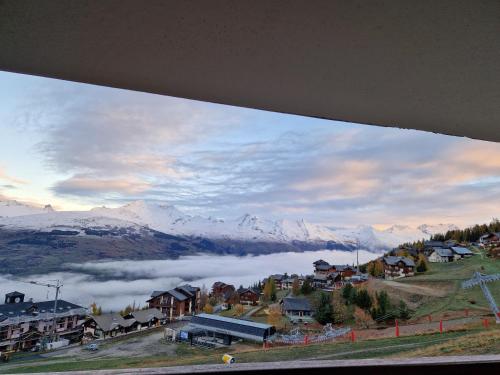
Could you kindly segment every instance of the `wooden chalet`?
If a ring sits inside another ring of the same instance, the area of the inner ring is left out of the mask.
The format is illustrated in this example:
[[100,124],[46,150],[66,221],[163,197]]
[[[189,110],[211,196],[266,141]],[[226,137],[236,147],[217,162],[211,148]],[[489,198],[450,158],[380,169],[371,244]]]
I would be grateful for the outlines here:
[[384,274],[386,279],[393,279],[403,277],[409,277],[415,275],[415,264],[413,259],[407,257],[399,256],[388,256],[383,258]]
[[222,298],[226,297],[231,293],[235,292],[236,288],[232,284],[228,284],[219,281],[214,283],[212,287],[212,291],[211,295],[216,298]]
[[273,279],[277,290],[281,290],[284,289],[284,283],[287,278],[288,278],[286,275],[282,274],[275,274],[268,277],[271,279]]
[[237,291],[239,298],[239,300],[240,304],[253,305],[257,305],[259,301],[260,295],[258,292],[250,288],[241,288],[237,290]]
[[338,274],[342,280],[348,279],[352,277],[353,275],[357,273],[357,268],[352,266],[346,265],[331,265],[323,260],[319,260],[313,263],[315,279],[318,278],[318,280],[331,275],[335,275],[332,277],[335,278],[338,276],[333,274]]
[[132,319],[134,320],[134,330],[140,330],[158,326],[165,322],[165,317],[159,309],[153,308],[148,308],[131,312],[123,317],[126,321]]
[[201,294],[199,288],[188,285],[184,285],[167,291],[154,291],[148,301],[149,308],[154,308],[159,310],[165,316],[167,320],[171,321],[182,318],[186,315],[192,315],[196,313],[201,309],[200,302]]
[[136,329],[136,323],[135,319],[124,319],[119,313],[107,313],[109,314],[92,315],[84,322],[84,334],[87,339],[100,339],[117,336],[132,331]]
[[500,232],[495,232],[497,233],[488,233],[481,236],[479,240],[480,245],[485,246],[496,245],[500,244]]

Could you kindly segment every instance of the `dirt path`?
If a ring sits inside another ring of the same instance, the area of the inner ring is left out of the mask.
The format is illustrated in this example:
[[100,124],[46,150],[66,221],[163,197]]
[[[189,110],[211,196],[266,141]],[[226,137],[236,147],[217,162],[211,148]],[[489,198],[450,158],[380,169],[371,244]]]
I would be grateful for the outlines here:
[[262,306],[257,306],[249,310],[244,314],[243,313],[242,318],[249,318],[256,312],[262,308]]
[[163,336],[163,331],[157,331],[148,335],[135,336],[121,340],[115,343],[109,343],[103,342],[98,350],[93,352],[86,350],[84,346],[73,347],[67,350],[44,354],[43,357],[49,358],[72,357],[83,360],[90,359],[120,357],[159,355],[165,355],[170,356],[175,355],[176,345],[172,344],[168,345],[159,343]]

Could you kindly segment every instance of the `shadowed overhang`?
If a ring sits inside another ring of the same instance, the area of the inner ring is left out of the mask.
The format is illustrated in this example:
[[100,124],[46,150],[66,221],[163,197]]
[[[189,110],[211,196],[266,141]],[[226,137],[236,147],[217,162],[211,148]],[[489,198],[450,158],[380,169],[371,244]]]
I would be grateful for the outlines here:
[[96,1],[46,1],[0,0],[0,69],[4,70],[253,108],[361,123],[416,129],[500,142],[500,2],[496,1],[283,1],[138,1],[118,0]]

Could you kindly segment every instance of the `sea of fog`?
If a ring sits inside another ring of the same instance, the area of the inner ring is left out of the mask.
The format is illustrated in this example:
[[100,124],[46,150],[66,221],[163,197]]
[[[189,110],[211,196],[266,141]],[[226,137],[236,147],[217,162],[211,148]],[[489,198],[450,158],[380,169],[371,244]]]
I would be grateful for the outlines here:
[[[221,281],[239,286],[248,286],[272,274],[281,273],[313,274],[312,264],[315,260],[322,259],[332,264],[354,264],[356,260],[356,252],[349,252],[333,250],[318,251],[297,253],[293,252],[254,256],[220,256],[203,254],[181,257],[175,260],[115,261],[92,262],[70,265],[71,272],[55,273],[40,275],[33,275],[22,280],[46,281],[60,279],[64,285],[61,291],[61,298],[87,307],[94,301],[106,311],[117,311],[129,304],[144,305],[153,290],[166,290],[185,283],[209,289],[215,281]],[[27,297],[37,301],[54,298],[54,290],[22,282],[12,275],[0,275],[0,296],[15,290],[25,293]],[[370,252],[359,250],[359,262],[364,263],[381,255]]]

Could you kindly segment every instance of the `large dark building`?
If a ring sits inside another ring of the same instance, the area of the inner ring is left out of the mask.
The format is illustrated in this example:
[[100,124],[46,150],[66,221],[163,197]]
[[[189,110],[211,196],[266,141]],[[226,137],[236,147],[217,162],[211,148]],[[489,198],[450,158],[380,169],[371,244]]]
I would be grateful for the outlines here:
[[[54,300],[45,301],[41,302],[25,301],[25,294],[16,291],[6,294],[5,299],[5,304],[0,305],[0,351],[15,350],[27,350],[38,344],[43,338],[47,338],[55,333],[55,339],[66,339],[70,342],[75,342],[81,339],[83,332],[83,322],[87,311],[82,307],[64,300],[58,300],[56,310],[54,314]],[[55,317],[55,330],[53,327]]]
[[203,313],[192,317],[191,322],[181,330],[181,337],[192,340],[196,335],[211,335],[222,339],[226,345],[231,344],[233,338],[239,338],[252,341],[261,342],[265,341],[276,332],[275,327],[271,325],[244,320]]
[[187,285],[183,285],[167,291],[154,291],[148,301],[149,307],[157,309],[170,321],[184,317],[186,315],[191,315],[197,313],[201,308],[200,304],[201,302],[201,295],[200,288]]

